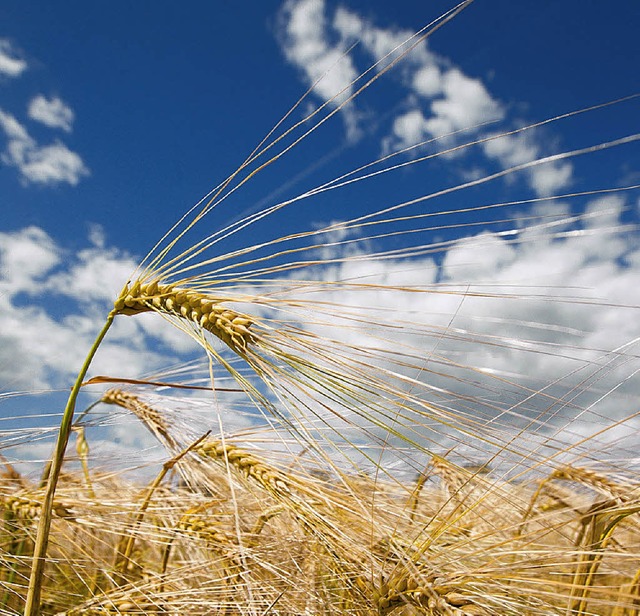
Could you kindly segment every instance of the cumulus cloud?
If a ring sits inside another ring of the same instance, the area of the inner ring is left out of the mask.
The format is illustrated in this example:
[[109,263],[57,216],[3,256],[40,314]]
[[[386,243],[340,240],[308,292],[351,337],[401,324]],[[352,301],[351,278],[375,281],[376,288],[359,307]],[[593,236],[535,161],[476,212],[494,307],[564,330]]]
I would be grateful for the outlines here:
[[418,108],[414,108],[396,117],[393,122],[392,128],[392,132],[398,146],[411,147],[411,145],[421,142],[429,132],[429,125],[433,123],[433,120],[427,120],[422,111]]
[[568,411],[558,401],[573,401],[585,412],[584,421],[600,425],[603,418],[615,419],[630,415],[629,401],[640,393],[638,385],[624,380],[638,368],[636,358],[640,328],[634,319],[629,319],[629,306],[640,305],[640,271],[624,263],[638,251],[635,236],[617,232],[624,203],[620,197],[611,196],[594,200],[588,205],[586,219],[559,237],[524,228],[516,240],[485,232],[459,241],[447,252],[442,265],[443,280],[450,284],[466,284],[481,291],[514,294],[515,298],[468,297],[458,313],[457,324],[496,341],[515,341],[507,345],[474,352],[477,367],[535,388],[550,387],[549,393],[557,397],[547,401],[550,407]]
[[[448,136],[457,131],[476,128],[485,123],[503,119],[505,113],[502,105],[491,96],[481,80],[469,77],[456,67],[440,69],[434,60],[418,68],[409,86],[411,96],[407,99],[406,110],[395,119],[390,137],[386,141],[386,149],[406,148],[425,140]],[[406,130],[407,125],[411,125],[411,130]]]
[[[514,134],[502,136],[482,143],[482,147],[485,154],[488,158],[498,161],[503,167],[515,166],[534,161],[541,156],[541,148],[532,134],[521,132]],[[555,161],[531,168],[527,171],[530,184],[538,196],[549,196],[568,187],[571,183],[573,174],[573,165],[566,161]]]
[[[344,55],[346,50],[343,44],[330,44],[328,26],[324,15],[325,9],[324,0],[299,0],[285,3],[281,15],[283,26],[280,33],[281,45],[287,60],[301,70],[307,83],[314,86],[314,90],[320,98],[336,107],[343,103],[353,92],[353,82],[358,73],[351,59]],[[349,131],[353,132],[356,128],[356,117],[353,107],[348,106],[343,109],[343,116]]]
[[[415,379],[412,389],[440,407],[468,415],[470,421],[487,422],[506,439],[538,417],[530,428],[540,430],[537,436],[527,429],[516,447],[540,447],[546,454],[604,430],[594,441],[576,447],[576,456],[616,439],[616,447],[632,447],[640,422],[632,417],[640,385],[632,376],[639,370],[640,322],[634,316],[640,303],[637,235],[626,231],[621,219],[628,204],[621,196],[608,196],[590,200],[582,218],[563,220],[568,211],[565,203],[546,202],[538,207],[539,218],[524,224],[515,219],[509,233],[484,229],[451,242],[437,260],[431,256],[397,260],[348,259],[325,270],[326,279],[360,282],[361,288],[319,288],[316,296],[305,295],[307,301],[317,300],[318,306],[340,306],[340,312],[308,326],[317,334],[338,340],[363,353],[363,361],[379,364],[401,387],[404,378]],[[443,449],[457,442],[446,440],[447,428],[438,426],[439,436],[424,436]],[[482,443],[467,442],[468,455],[482,458],[488,451]],[[626,419],[625,429],[610,431],[604,428]],[[556,217],[563,223],[556,226],[548,222]]]
[[46,282],[47,289],[73,298],[82,302],[106,301],[113,300],[137,265],[133,258],[114,248],[97,246],[79,251],[69,266],[62,271],[51,275]]
[[0,75],[2,75],[13,78],[18,77],[27,69],[27,62],[19,57],[16,51],[9,40],[5,39],[0,39]]
[[[435,118],[447,124],[449,132],[476,125],[493,120],[501,119],[504,113],[500,104],[492,97],[479,79],[474,79],[464,75],[459,69],[453,68],[443,73],[441,86],[443,95],[432,102],[431,110]],[[432,136],[439,136],[435,131]]]
[[27,184],[32,183],[46,185],[65,183],[77,185],[82,177],[89,175],[89,170],[80,156],[71,150],[64,144],[58,141],[48,145],[40,145],[29,134],[25,127],[11,114],[0,109],[0,125],[7,138],[7,146],[2,155],[2,162],[18,169],[22,181]]
[[[81,178],[89,174],[89,170],[79,154],[73,151],[59,140],[44,145],[37,142],[15,116],[7,111],[0,109],[0,127],[6,138],[6,146],[0,157],[3,163],[17,169],[24,184],[54,185],[61,183],[77,185]],[[28,114],[31,119],[52,128],[60,129],[66,132],[71,132],[74,118],[74,111],[58,97],[47,98],[39,94],[31,100],[28,106]],[[0,39],[0,74],[17,78],[27,67],[27,63],[18,57],[7,39]]]
[[[416,42],[412,32],[388,26],[380,28],[353,11],[340,6],[331,14],[323,0],[289,0],[281,14],[280,43],[285,57],[302,71],[309,86],[320,79],[314,89],[315,95],[325,102],[344,89],[344,95],[333,100],[334,106],[353,92],[353,81],[373,63],[378,73],[414,45],[399,68],[404,101],[391,114],[389,131],[381,140],[381,151],[385,154],[438,138],[447,147],[457,142],[452,135],[466,130],[469,135],[482,136],[482,126],[490,122],[507,121],[507,106],[495,97],[480,78],[468,75],[450,59],[437,54],[429,48],[426,41]],[[489,161],[507,167],[531,161],[550,153],[539,136],[520,133],[483,145],[482,151]],[[526,174],[528,184],[538,196],[547,196],[570,186],[574,170],[570,163],[555,162],[532,168]],[[343,114],[351,137],[359,135],[363,119],[377,112],[353,101]],[[341,57],[354,43],[358,44],[355,53]],[[362,66],[356,66],[356,59],[363,55],[368,59]],[[522,123],[516,118],[511,124]]]
[[46,275],[61,261],[61,251],[48,234],[39,227],[31,226],[16,232],[10,233],[0,232],[0,290],[5,297],[11,297],[18,293],[36,293]]
[[[18,231],[0,234],[0,380],[6,389],[33,389],[57,387],[76,373],[92,341],[103,324],[117,294],[136,266],[136,259],[119,249],[95,245],[73,254],[68,253],[48,234],[40,228],[33,226]],[[194,342],[153,315],[142,315],[135,319],[118,319],[94,362],[95,372],[120,376],[137,377],[165,364],[178,354],[191,352],[197,347]]]
[[31,100],[28,107],[28,115],[32,119],[42,123],[51,128],[59,128],[67,132],[71,132],[74,119],[74,111],[59,98],[55,97],[48,99],[41,95],[38,95]]
[[[333,29],[339,34],[340,39],[351,44],[358,42],[368,53],[375,63],[376,71],[381,72],[393,61],[409,49],[415,42],[414,32],[390,26],[379,28],[354,12],[343,7],[337,7],[332,24]],[[411,55],[405,59],[412,67],[432,64],[436,58],[425,45],[419,45],[411,51]]]
[[[489,423],[504,439],[539,415],[545,428],[522,438],[531,446],[555,447],[555,430],[565,427],[561,443],[575,442],[631,414],[633,401],[640,395],[640,386],[631,377],[638,369],[639,322],[630,306],[640,306],[640,253],[635,236],[626,233],[621,221],[628,203],[621,195],[590,199],[581,218],[571,217],[567,204],[550,201],[539,204],[529,221],[515,217],[508,233],[470,227],[460,239],[452,240],[438,255],[373,260],[340,243],[350,237],[347,230],[337,226],[322,249],[331,263],[322,273],[325,281],[348,280],[344,286],[318,284],[316,288],[301,287],[296,280],[283,280],[283,289],[291,282],[293,304],[305,314],[300,324],[327,341],[327,357],[341,359],[346,349],[356,349],[361,361],[378,365],[397,386],[419,391],[425,401],[480,423]],[[107,244],[104,233],[94,227],[90,233],[92,245],[71,255],[41,229],[34,227],[0,235],[0,377],[6,388],[30,388],[66,385],[77,369],[121,286],[135,267],[135,258]],[[191,356],[196,343],[155,314],[117,318],[95,361],[94,373],[136,377]],[[431,447],[455,444],[444,427],[430,423],[423,434]],[[627,431],[603,432],[602,443],[615,438],[617,445],[629,445],[631,420]],[[477,461],[488,451],[470,441],[459,450]],[[562,224],[549,226],[556,217]]]

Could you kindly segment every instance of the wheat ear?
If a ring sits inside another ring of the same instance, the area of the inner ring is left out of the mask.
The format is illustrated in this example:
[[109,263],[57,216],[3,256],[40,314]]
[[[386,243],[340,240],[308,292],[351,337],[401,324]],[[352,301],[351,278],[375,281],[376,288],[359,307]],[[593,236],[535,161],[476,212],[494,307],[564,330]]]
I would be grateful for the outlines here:
[[150,311],[154,311],[183,318],[196,324],[215,335],[237,353],[244,354],[248,346],[255,339],[249,328],[254,324],[252,319],[221,305],[221,301],[201,292],[154,281],[147,284],[137,282],[131,286],[126,285],[114,306],[116,314],[133,315]]
[[[136,531],[142,522],[146,511],[156,490],[160,485],[165,477],[184,456],[200,445],[203,440],[208,437],[209,431],[188,447],[164,463],[160,472],[148,488],[146,494],[137,514],[131,531],[127,537],[123,536],[121,541],[122,549],[119,549],[116,558],[116,565],[122,561],[122,570],[125,571],[130,559],[134,546]],[[125,582],[123,576],[116,577],[116,581],[119,583]]]
[[106,404],[113,404],[130,411],[162,442],[163,440],[171,449],[177,449],[178,445],[171,435],[169,426],[162,415],[155,409],[136,395],[118,388],[114,388],[106,391],[103,395],[100,401]]
[[434,574],[428,575],[423,579],[418,579],[409,572],[402,572],[382,581],[373,591],[372,597],[380,615],[385,616],[392,613],[399,607],[403,605],[411,604],[419,608],[426,609],[428,614],[454,616],[489,616],[489,612],[481,606],[475,603],[473,597],[464,593],[462,588],[455,584],[448,584]]
[[219,440],[208,440],[201,444],[195,451],[205,459],[217,460],[222,462],[227,461],[230,465],[235,467],[247,477],[256,481],[272,494],[289,496],[291,492],[289,484],[283,473],[265,463],[252,453],[232,445],[226,444]]

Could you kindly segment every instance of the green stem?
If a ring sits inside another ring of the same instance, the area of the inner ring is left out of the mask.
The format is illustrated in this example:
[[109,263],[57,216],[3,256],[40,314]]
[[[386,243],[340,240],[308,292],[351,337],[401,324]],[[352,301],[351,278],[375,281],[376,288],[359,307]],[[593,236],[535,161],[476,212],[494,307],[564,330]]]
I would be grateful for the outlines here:
[[53,501],[71,429],[76,400],[82,383],[93,358],[113,321],[117,313],[113,309],[109,314],[106,322],[92,346],[78,375],[70,394],[62,417],[57,440],[48,476],[46,492],[42,505],[35,543],[32,566],[24,612],[24,616],[38,616],[40,611],[40,599],[43,576],[52,515]]

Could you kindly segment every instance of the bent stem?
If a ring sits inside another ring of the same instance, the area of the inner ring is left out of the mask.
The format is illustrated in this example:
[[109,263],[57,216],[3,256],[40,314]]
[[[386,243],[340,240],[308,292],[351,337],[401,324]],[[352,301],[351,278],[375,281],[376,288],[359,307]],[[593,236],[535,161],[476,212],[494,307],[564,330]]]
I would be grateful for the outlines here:
[[109,314],[105,324],[93,344],[84,362],[69,396],[62,418],[59,430],[58,437],[48,475],[46,491],[42,505],[35,543],[31,572],[25,605],[24,616],[38,616],[40,609],[40,598],[52,513],[53,501],[57,484],[71,430],[76,400],[85,376],[93,358],[112,323],[118,311],[112,310]]

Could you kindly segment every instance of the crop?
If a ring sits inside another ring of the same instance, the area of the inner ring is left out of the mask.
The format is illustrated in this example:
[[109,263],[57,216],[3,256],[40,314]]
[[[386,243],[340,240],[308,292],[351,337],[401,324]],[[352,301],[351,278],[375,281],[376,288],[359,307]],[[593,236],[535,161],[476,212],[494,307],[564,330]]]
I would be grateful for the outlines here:
[[[553,244],[587,231],[580,226],[591,214],[540,216],[521,229],[519,207],[548,201],[550,197],[459,206],[454,210],[425,208],[433,201],[550,164],[624,148],[640,139],[631,133],[525,161],[335,222],[262,240],[251,233],[263,220],[289,211],[307,200],[492,142],[634,100],[631,96],[558,115],[527,126],[453,142],[444,139],[435,152],[423,149],[432,142],[387,154],[305,192],[213,229],[206,225],[215,209],[254,177],[282,159],[403,61],[428,37],[472,3],[466,0],[387,54],[343,91],[297,121],[279,125],[231,176],[183,216],[158,242],[124,284],[76,379],[64,411],[54,452],[38,483],[16,472],[8,461],[0,485],[2,511],[2,613],[13,614],[418,614],[465,616],[561,614],[626,616],[640,613],[640,482],[629,460],[607,459],[599,449],[602,435],[632,425],[633,409],[576,437],[571,431],[592,408],[579,397],[615,365],[634,359],[623,347],[597,355],[598,348],[559,348],[553,338],[555,323],[514,315],[501,336],[453,322],[465,302],[544,303],[551,310],[594,310],[608,305],[608,299],[581,296],[572,290],[539,287],[534,283],[448,282],[435,275],[415,276],[425,261],[460,242],[445,236],[454,227],[471,228],[483,221],[439,222],[448,214],[480,216],[502,212],[515,248],[537,243]],[[166,375],[127,381],[115,375],[87,378],[92,361],[116,319],[134,318],[150,312],[199,343],[205,360],[172,383]],[[142,421],[165,450],[165,461],[152,479],[129,478],[92,463],[89,417],[99,408],[108,416],[115,408]],[[488,370],[463,356],[475,347],[531,353],[533,359],[552,362],[569,354],[580,366],[542,385]],[[190,410],[199,404],[193,390],[210,396],[239,395],[253,421],[251,427],[230,432],[221,423],[200,434],[189,426]],[[637,190],[632,183],[552,196],[569,202]],[[100,391],[91,407],[77,414],[78,393],[106,383],[118,386]],[[436,306],[452,298],[459,304],[450,322],[442,322]],[[244,246],[221,253],[219,245],[240,232],[250,239]],[[615,238],[634,230],[615,226],[590,231]],[[79,467],[63,472],[74,436]],[[474,256],[492,241],[482,236]],[[170,410],[179,401],[181,417]]]

